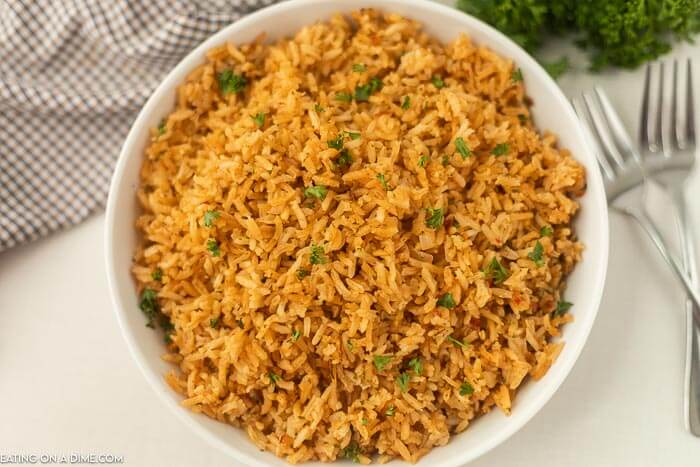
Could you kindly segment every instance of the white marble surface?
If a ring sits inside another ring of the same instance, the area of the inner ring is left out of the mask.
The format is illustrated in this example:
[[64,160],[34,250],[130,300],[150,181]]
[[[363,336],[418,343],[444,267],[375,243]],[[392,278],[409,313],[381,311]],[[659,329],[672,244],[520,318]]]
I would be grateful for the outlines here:
[[[160,403],[132,361],[120,334],[109,301],[103,261],[103,215],[97,215],[78,227],[0,255],[0,454],[92,452],[122,455],[129,466],[230,466],[238,464],[212,448],[194,434]],[[474,467],[700,466],[700,441],[684,430],[682,411],[683,364],[685,339],[682,295],[662,261],[636,227],[618,215],[611,214],[611,252],[608,280],[599,316],[583,353],[566,382],[539,414],[516,435],[474,463]],[[580,69],[565,76],[560,84],[570,96],[597,83],[607,90],[631,129],[635,131],[643,71],[609,73],[593,76]],[[672,55],[680,57],[694,56],[700,64],[700,45],[679,45]],[[700,180],[696,177],[689,188],[689,199],[700,200]],[[563,45],[550,48],[553,57],[569,49]],[[694,222],[700,221],[700,208],[692,202]]]

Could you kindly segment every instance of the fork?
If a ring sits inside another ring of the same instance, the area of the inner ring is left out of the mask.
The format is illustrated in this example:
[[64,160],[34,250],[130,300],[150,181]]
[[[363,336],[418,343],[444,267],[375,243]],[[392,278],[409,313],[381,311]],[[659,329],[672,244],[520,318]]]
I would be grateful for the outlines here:
[[[664,63],[659,63],[658,68],[657,104],[654,114],[650,113],[651,95],[651,77],[653,70],[651,64],[646,67],[639,134],[639,144],[642,157],[642,165],[655,165],[663,169],[647,171],[651,178],[665,189],[674,205],[680,238],[680,247],[684,267],[691,281],[697,284],[697,268],[692,240],[694,236],[691,224],[688,220],[687,204],[684,194],[687,180],[694,166],[696,146],[692,81],[692,63],[689,58],[686,64],[685,109],[680,111],[684,116],[684,120],[679,120],[679,112],[683,99],[679,94],[678,73],[679,65],[676,59],[673,64],[670,109],[664,107]],[[699,331],[692,325],[692,320],[694,304],[688,299],[685,304],[686,310],[687,333],[684,408],[686,426],[693,435],[700,436],[700,353],[698,347],[700,340]],[[673,161],[673,165],[660,165],[657,159]],[[669,132],[664,132],[664,122],[670,122]],[[655,122],[650,121],[655,114]]]
[[[700,296],[687,276],[683,265],[670,251],[663,237],[645,208],[647,185],[646,175],[640,164],[641,156],[632,143],[619,117],[602,89],[596,87],[594,93],[582,93],[582,99],[573,98],[572,103],[588,139],[597,158],[603,177],[608,204],[617,211],[634,219],[650,238],[685,288],[689,297],[697,306],[692,308],[696,326],[700,325]],[[657,164],[656,169],[661,166]]]

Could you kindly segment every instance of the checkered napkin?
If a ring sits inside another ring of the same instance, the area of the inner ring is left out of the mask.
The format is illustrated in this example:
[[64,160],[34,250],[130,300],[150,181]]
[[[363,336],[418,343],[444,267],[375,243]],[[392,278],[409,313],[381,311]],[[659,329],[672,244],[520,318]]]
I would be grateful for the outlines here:
[[114,163],[131,124],[142,105],[165,75],[182,57],[210,35],[244,15],[277,0],[0,0],[0,251],[78,223],[104,205]]

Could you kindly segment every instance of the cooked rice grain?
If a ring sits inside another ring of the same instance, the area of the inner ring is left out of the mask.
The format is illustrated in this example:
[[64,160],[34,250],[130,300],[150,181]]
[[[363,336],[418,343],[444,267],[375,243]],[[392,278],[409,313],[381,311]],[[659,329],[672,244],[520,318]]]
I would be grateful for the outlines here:
[[[542,378],[563,346],[549,341],[571,316],[552,316],[567,276],[582,253],[570,226],[586,182],[583,168],[548,134],[540,135],[532,124],[522,82],[512,80],[514,64],[462,36],[445,46],[422,32],[419,24],[396,15],[364,10],[301,29],[294,39],[217,47],[179,89],[176,109],[166,118],[164,132],[154,131],[142,168],[139,198],[144,210],[136,225],[144,238],[136,253],[133,271],[140,288],[157,290],[162,323],[172,322],[166,359],[178,368],[165,378],[190,409],[244,429],[258,446],[295,463],[313,459],[329,461],[345,455],[363,463],[397,457],[413,462],[495,406],[509,414],[518,388],[529,377]],[[247,79],[243,92],[222,94],[217,76],[227,68]],[[338,93],[353,93],[375,76],[382,80],[366,102],[337,100]],[[328,142],[342,135],[352,162],[348,167]],[[434,229],[425,224],[437,208],[444,210],[443,224]],[[304,196],[305,187],[327,186],[325,198]],[[454,143],[460,136],[472,154],[463,157]],[[448,292],[456,305],[452,309],[436,304]],[[531,257],[538,241],[543,249],[539,267]],[[206,211],[219,212],[208,228],[203,221]],[[492,155],[497,145],[507,145],[506,155]],[[409,379],[404,393],[398,379],[403,372]],[[413,358],[420,358],[421,372],[408,365]],[[312,246],[323,247],[311,265]],[[389,357],[384,365],[375,364],[375,356]],[[500,264],[508,278],[496,280]],[[159,282],[151,276],[158,267],[163,273]],[[443,79],[443,88],[432,83],[435,75]],[[353,71],[353,64],[363,64],[367,71]],[[253,117],[265,113],[261,128]],[[360,133],[355,140],[346,131]]]

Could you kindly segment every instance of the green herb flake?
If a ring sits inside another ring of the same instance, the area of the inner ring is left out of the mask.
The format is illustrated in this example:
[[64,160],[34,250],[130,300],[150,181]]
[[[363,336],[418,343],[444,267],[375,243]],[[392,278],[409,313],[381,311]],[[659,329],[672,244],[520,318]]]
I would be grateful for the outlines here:
[[354,345],[352,341],[350,340],[349,339],[346,343],[346,346],[350,352],[352,352],[354,348]]
[[312,197],[320,200],[324,200],[327,194],[327,187],[320,185],[314,185],[316,186],[311,186],[304,189],[303,194],[305,198],[310,198]]
[[366,65],[358,63],[352,65],[352,71],[354,72],[361,73],[366,71],[367,69]]
[[238,319],[237,321],[237,325],[238,325],[240,329],[244,329],[244,324],[242,319]]
[[436,75],[432,77],[432,84],[438,89],[444,88],[445,84],[441,76],[437,75]]
[[413,371],[416,376],[421,376],[423,370],[423,366],[421,361],[420,358],[416,357],[409,360],[408,365]]
[[514,82],[518,82],[523,81],[523,77],[522,72],[520,68],[517,68],[512,72],[511,79]]
[[436,230],[442,226],[444,222],[444,209],[440,208],[431,209],[433,208],[426,208],[427,215],[425,221],[425,225],[430,228]]
[[215,319],[210,319],[210,327],[214,329],[218,329],[220,325],[220,321],[219,318],[213,318]]
[[429,156],[425,155],[424,155],[419,158],[418,163],[419,167],[423,168],[425,167],[429,160]]
[[496,284],[500,284],[504,282],[509,276],[508,270],[502,265],[495,256],[488,265],[484,271],[486,277],[493,280]]
[[247,84],[246,78],[242,75],[235,74],[231,69],[227,69],[218,74],[217,78],[220,90],[224,95],[233,93],[234,94],[241,92]]
[[390,405],[385,412],[385,415],[388,417],[393,417],[395,414],[395,407],[392,405]]
[[334,97],[336,101],[345,102],[351,102],[353,98],[351,94],[343,92],[339,92],[341,93],[336,93]]
[[292,332],[291,336],[291,340],[292,342],[296,342],[300,337],[301,336],[301,332],[298,330],[294,329]]
[[568,311],[573,305],[572,303],[565,301],[561,301],[557,302],[556,306],[553,312],[552,313],[553,317],[558,317],[563,315],[567,313]]
[[403,372],[397,377],[396,381],[402,393],[403,392],[407,392],[408,390],[409,385],[410,381],[410,375],[407,373]]
[[302,280],[310,274],[310,272],[306,269],[301,268],[296,271],[296,276],[298,280]]
[[544,249],[542,245],[538,239],[535,244],[535,245],[532,251],[527,254],[528,258],[535,262],[537,267],[542,267],[544,264],[543,253],[544,255]]
[[148,288],[143,289],[139,303],[139,307],[146,316],[147,318],[147,322],[146,326],[155,329],[155,320],[160,311],[160,306],[157,299],[157,293],[155,290]]
[[448,155],[444,155],[442,156],[442,160],[441,162],[444,167],[448,166],[450,160]]
[[553,235],[553,230],[551,226],[547,225],[544,225],[540,230],[540,235],[543,237],[549,237]]
[[368,419],[366,418],[362,418],[361,420],[361,424],[364,426],[366,426],[368,423]]
[[474,393],[474,389],[470,383],[466,381],[461,384],[459,391],[460,396],[469,396],[473,394]]
[[346,130],[345,129],[344,133],[353,140],[356,140],[360,138],[361,136],[362,135],[358,132],[354,132]]
[[270,382],[273,386],[276,386],[276,383],[280,380],[280,376],[276,374],[273,372],[269,372],[268,375]]
[[310,259],[310,263],[315,265],[320,264],[325,264],[329,261],[325,255],[324,247],[321,245],[312,244],[311,247]]
[[452,343],[455,347],[463,348],[467,348],[468,344],[455,338],[452,336],[447,336],[447,340]]
[[219,218],[220,218],[221,214],[219,211],[212,210],[208,210],[204,213],[203,220],[204,226],[209,228],[213,226],[215,220]]
[[411,101],[410,96],[405,96],[401,105],[401,107],[403,110],[407,110],[409,109],[411,105]]
[[454,308],[456,305],[456,303],[451,293],[446,293],[440,297],[437,301],[437,305],[440,306],[450,309]]
[[325,110],[320,104],[316,103],[314,106],[314,110],[318,113],[322,113],[326,111]]
[[354,97],[356,101],[361,102],[367,102],[370,96],[375,93],[379,91],[383,88],[383,83],[378,77],[373,77],[367,84],[363,85],[359,85],[356,87]]
[[522,124],[526,124],[528,120],[528,119],[527,115],[523,114],[518,114],[518,118],[520,123]]
[[455,147],[463,159],[467,158],[471,155],[471,151],[462,137],[457,137],[454,142],[455,146]]
[[352,440],[346,447],[342,449],[341,454],[342,458],[350,460],[354,463],[360,463],[359,456],[361,452],[360,448],[356,441]]
[[383,174],[378,174],[377,173],[376,178],[384,189],[386,191],[390,191],[389,185],[388,184],[385,178],[385,175]]
[[262,128],[264,126],[266,113],[260,112],[255,115],[251,115],[251,117],[255,123],[258,128]]
[[347,149],[343,149],[338,156],[334,162],[337,167],[341,169],[351,166],[353,161],[352,157]]
[[498,144],[492,149],[491,154],[498,157],[498,156],[502,156],[507,154],[509,150],[509,145],[505,143],[501,143],[499,144]]
[[162,119],[158,126],[158,131],[159,135],[161,135],[165,134],[167,129],[166,126],[166,121]]
[[159,267],[152,272],[151,277],[154,281],[158,282],[162,282],[163,270]]
[[219,257],[221,253],[220,250],[220,246],[218,242],[214,239],[210,239],[207,241],[207,245],[206,247],[213,257]]
[[392,355],[376,355],[373,357],[373,361],[377,371],[383,371],[386,366],[390,363],[393,357]]
[[336,138],[327,141],[327,143],[328,147],[334,149],[339,150],[343,149],[344,141],[344,137],[342,133],[336,136]]

